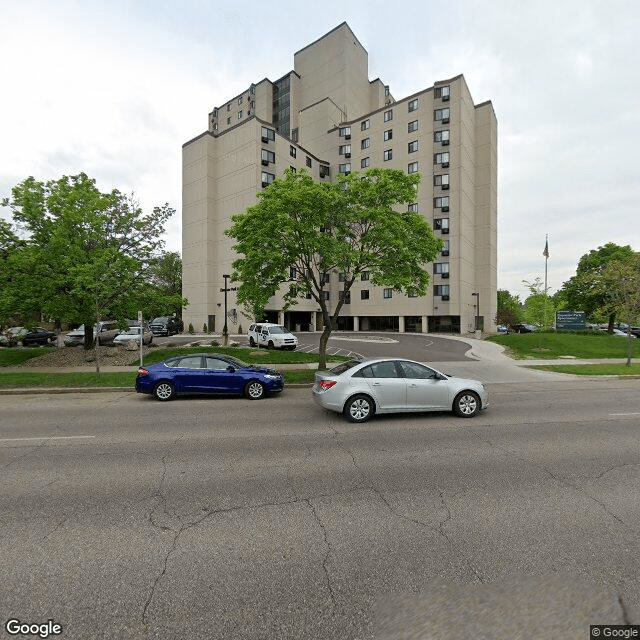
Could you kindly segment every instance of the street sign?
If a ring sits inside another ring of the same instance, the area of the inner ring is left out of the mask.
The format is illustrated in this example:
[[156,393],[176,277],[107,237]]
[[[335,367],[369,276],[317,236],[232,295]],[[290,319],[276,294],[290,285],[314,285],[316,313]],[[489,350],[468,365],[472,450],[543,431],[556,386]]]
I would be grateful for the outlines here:
[[[237,287],[228,287],[226,290],[227,291],[237,291]],[[220,288],[220,292],[225,292],[225,290],[224,286],[223,288]]]

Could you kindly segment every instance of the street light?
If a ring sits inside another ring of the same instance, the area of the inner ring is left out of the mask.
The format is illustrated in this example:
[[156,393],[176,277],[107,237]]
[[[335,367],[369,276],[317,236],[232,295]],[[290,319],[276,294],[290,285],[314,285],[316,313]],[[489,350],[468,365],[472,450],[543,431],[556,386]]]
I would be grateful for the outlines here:
[[223,274],[224,282],[224,316],[223,339],[223,346],[228,347],[228,337],[227,314],[227,291],[228,293],[227,281],[231,276],[228,274]]
[[479,302],[480,298],[480,294],[479,292],[475,292],[470,295],[477,297],[477,299],[475,321],[475,330],[482,330],[481,322],[480,309],[480,304]]

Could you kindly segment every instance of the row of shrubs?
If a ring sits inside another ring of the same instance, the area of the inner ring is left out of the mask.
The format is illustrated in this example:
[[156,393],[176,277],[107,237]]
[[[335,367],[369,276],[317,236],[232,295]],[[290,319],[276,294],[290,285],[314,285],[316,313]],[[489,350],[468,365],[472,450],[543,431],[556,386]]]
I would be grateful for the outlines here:
[[[192,335],[195,334],[195,330],[192,323],[189,323],[188,329],[188,333]],[[202,333],[206,333],[205,334],[209,333],[208,328],[206,323],[204,323],[203,326]],[[238,334],[242,334],[243,332],[242,325],[238,325]]]

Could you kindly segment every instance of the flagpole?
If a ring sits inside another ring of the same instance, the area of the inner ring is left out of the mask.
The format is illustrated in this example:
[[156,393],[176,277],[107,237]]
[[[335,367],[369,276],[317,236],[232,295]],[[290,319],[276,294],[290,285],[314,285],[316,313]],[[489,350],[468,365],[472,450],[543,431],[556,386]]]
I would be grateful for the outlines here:
[[546,234],[545,245],[544,249],[543,254],[545,258],[545,279],[544,284],[545,306],[545,329],[547,325],[547,319],[548,297],[548,260],[549,256],[548,245],[548,234]]

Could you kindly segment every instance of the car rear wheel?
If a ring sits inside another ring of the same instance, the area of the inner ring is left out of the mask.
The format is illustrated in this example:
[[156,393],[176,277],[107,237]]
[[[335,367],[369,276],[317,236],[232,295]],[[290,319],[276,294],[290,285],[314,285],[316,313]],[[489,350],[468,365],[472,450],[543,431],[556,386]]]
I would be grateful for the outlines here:
[[481,403],[479,396],[474,391],[462,391],[454,398],[453,408],[454,413],[459,417],[470,418],[474,416],[480,411]]
[[270,340],[268,343],[267,348],[270,350],[274,349],[274,345],[273,341]]
[[154,394],[157,399],[161,401],[167,401],[172,400],[175,396],[175,388],[171,383],[167,382],[161,382],[156,385],[154,390]]
[[375,414],[375,404],[369,396],[363,395],[356,395],[348,400],[344,407],[343,412],[344,416],[351,422],[361,423],[370,419]]
[[264,385],[258,381],[251,381],[246,384],[244,389],[245,395],[248,399],[255,400],[261,399],[265,396],[266,392]]

